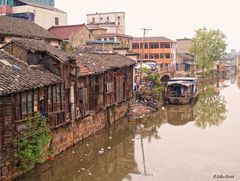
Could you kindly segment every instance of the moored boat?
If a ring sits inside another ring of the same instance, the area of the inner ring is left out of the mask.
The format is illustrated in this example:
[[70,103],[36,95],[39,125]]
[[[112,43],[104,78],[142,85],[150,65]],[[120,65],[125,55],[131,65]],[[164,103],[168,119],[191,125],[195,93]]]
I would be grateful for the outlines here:
[[164,97],[166,102],[170,104],[188,104],[192,102],[198,95],[197,80],[196,78],[182,77],[176,77],[178,78],[173,78],[168,81],[165,88]]

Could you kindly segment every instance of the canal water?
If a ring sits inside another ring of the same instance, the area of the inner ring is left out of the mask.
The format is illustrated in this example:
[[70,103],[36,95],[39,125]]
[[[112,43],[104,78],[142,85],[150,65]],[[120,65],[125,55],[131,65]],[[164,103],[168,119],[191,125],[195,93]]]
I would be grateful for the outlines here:
[[240,90],[238,86],[237,79],[233,79],[227,80],[221,80],[205,87],[203,92],[195,103],[191,105],[177,106],[167,106],[157,113],[151,115],[150,117],[137,120],[124,119],[119,121],[109,130],[104,130],[87,139],[55,158],[55,161],[50,161],[20,177],[16,181],[192,181],[225,180],[240,180]]

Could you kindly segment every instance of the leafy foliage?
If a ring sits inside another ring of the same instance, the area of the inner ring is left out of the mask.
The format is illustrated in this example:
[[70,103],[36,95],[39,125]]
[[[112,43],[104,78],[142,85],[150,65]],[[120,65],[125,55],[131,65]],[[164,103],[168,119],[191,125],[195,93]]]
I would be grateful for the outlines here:
[[206,28],[202,28],[197,30],[192,42],[193,42],[192,46],[191,51],[196,57],[196,63],[198,67],[202,69],[202,71],[207,71],[213,68],[215,62],[222,58],[225,54],[226,46],[227,46],[226,41],[226,36],[219,30],[211,30],[213,29],[207,30]]
[[63,41],[61,44],[61,49],[69,53],[73,53],[74,51],[74,49],[70,42],[66,41]]
[[47,119],[38,114],[34,119],[27,119],[26,124],[26,128],[25,133],[21,134],[19,138],[15,138],[14,142],[14,146],[16,150],[14,154],[14,159],[17,166],[21,171],[24,171],[29,169],[37,164],[41,163],[44,156],[46,155],[47,151],[47,147],[50,143],[52,136],[51,138],[50,130],[47,123]]
[[156,94],[159,100],[160,99],[161,99],[162,94],[163,90],[163,86],[161,81],[160,79],[160,75],[158,73],[152,72],[151,71],[147,69],[143,69],[144,73],[147,74],[147,78],[146,76],[148,82],[152,81],[151,82],[153,83],[152,92]]

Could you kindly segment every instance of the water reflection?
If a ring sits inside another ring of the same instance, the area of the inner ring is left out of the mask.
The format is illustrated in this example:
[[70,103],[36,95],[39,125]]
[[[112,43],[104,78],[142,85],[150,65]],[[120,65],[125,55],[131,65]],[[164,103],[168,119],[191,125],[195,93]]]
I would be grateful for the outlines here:
[[[202,85],[203,90],[194,104],[177,106],[168,106],[164,109],[146,118],[139,120],[120,120],[109,130],[104,130],[93,136],[85,140],[79,144],[60,155],[55,161],[49,162],[17,179],[19,181],[57,181],[61,180],[72,181],[97,181],[101,180],[106,181],[111,181],[134,180],[138,174],[138,176],[149,176],[145,162],[149,163],[147,155],[150,149],[143,148],[148,144],[155,143],[156,139],[160,144],[161,138],[161,126],[164,124],[168,124],[174,126],[183,126],[191,122],[195,127],[204,128],[211,126],[218,126],[226,119],[226,101],[219,93],[219,82],[215,82],[210,85]],[[98,152],[102,148],[104,148],[104,153],[99,156]],[[140,164],[143,164],[143,173],[139,171]],[[140,152],[140,158],[137,157],[137,152]],[[154,150],[154,145],[150,148]],[[139,160],[140,159],[141,162],[138,166]],[[186,138],[190,138],[188,134]],[[144,178],[140,180],[145,180]]]
[[144,119],[137,120],[136,125],[136,134],[140,134],[142,138],[146,139],[147,138],[149,142],[150,142],[152,138],[156,139],[160,139],[161,138],[158,129],[159,131],[159,127],[160,128],[164,121],[164,113],[163,111],[159,111],[159,112],[152,115],[151,116]]
[[195,117],[194,109],[195,103],[191,104],[190,104],[178,106],[168,106],[166,111],[165,114],[165,119],[167,120],[168,124],[170,124],[174,126],[179,126],[187,124],[189,122],[194,121],[196,116]]
[[175,126],[179,126],[184,125],[190,122],[195,122],[196,126],[204,129],[209,126],[209,127],[214,126],[219,126],[226,118],[226,110],[227,112],[225,99],[221,94],[220,96],[219,84],[222,84],[221,88],[223,89],[227,87],[229,87],[222,83],[224,82],[222,80],[218,81],[215,81],[210,84],[200,84],[201,92],[195,102],[195,103],[179,106],[168,106],[166,110],[164,115],[164,119],[166,119],[168,123]]
[[[22,177],[17,180],[22,181],[55,181],[59,180],[76,181],[93,181],[97,180],[112,181],[120,181],[124,179],[132,180],[129,173],[133,173],[137,174],[139,173],[137,165],[134,158],[134,142],[133,140],[135,131],[135,127],[133,124],[129,124],[126,120],[120,123],[122,124],[117,124],[108,132],[105,130],[85,140],[85,141],[64,153],[53,162],[49,162],[42,166],[34,170]],[[104,148],[105,152],[101,155],[98,155],[98,151],[102,148]]]
[[197,127],[204,128],[214,126],[219,126],[226,118],[226,102],[224,97],[219,94],[219,92],[218,88],[211,86],[205,86],[198,98],[196,105],[194,106],[195,120],[195,124]]

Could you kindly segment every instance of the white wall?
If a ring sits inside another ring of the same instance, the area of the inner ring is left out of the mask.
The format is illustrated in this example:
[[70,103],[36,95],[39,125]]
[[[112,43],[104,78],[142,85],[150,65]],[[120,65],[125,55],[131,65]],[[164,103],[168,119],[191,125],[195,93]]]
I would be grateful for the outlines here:
[[46,29],[48,29],[52,26],[55,26],[55,17],[58,17],[59,19],[59,25],[67,25],[67,13],[65,13],[57,11],[41,8],[36,7],[28,5],[23,5],[25,6],[16,6],[12,8],[14,14],[15,13],[21,13],[30,12],[35,14],[35,23],[41,26]]
[[[112,33],[125,34],[125,13],[123,12],[114,12],[112,13],[104,13],[88,14],[87,17],[87,23],[93,23],[93,17],[95,20],[94,24],[95,23],[99,23],[114,22],[116,27],[116,32],[110,32]],[[119,19],[117,18],[120,17]],[[109,17],[109,21],[108,19]]]

